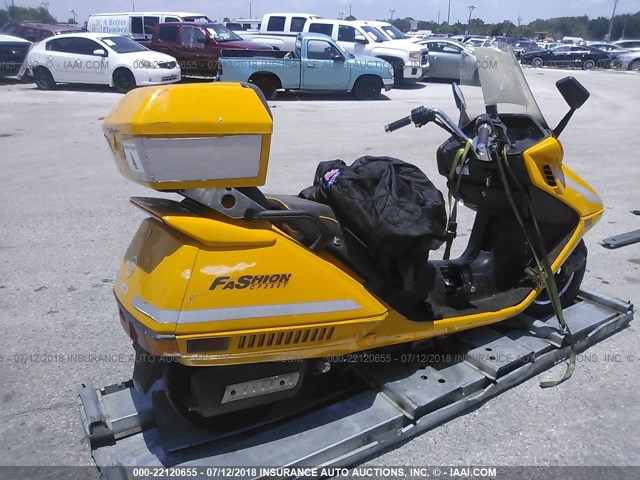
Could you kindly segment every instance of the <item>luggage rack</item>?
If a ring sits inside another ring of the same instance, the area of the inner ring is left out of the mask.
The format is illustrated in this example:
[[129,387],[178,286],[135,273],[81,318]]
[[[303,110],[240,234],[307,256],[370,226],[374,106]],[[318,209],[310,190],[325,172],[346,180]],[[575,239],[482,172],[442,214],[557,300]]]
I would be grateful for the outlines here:
[[[229,426],[222,431],[192,424],[176,413],[169,404],[160,380],[146,395],[138,394],[130,381],[102,388],[81,385],[78,401],[84,427],[96,465],[106,479],[144,478],[132,467],[217,467],[212,476],[223,478],[224,467],[348,467],[451,419],[516,385],[550,368],[570,354],[556,318],[536,319],[522,314],[505,322],[464,332],[446,339],[439,345],[439,351],[456,352],[449,358],[419,353],[413,362],[353,366],[349,370],[363,381],[358,388],[351,382],[337,383],[336,389],[324,398],[306,397],[302,394],[302,402],[315,402],[314,406],[267,424],[259,420],[253,425]],[[633,318],[634,305],[582,288],[577,302],[564,310],[565,319],[574,337],[576,350],[580,352],[626,327]],[[252,478],[265,478],[258,468]],[[290,405],[284,404],[279,411],[292,411]]]

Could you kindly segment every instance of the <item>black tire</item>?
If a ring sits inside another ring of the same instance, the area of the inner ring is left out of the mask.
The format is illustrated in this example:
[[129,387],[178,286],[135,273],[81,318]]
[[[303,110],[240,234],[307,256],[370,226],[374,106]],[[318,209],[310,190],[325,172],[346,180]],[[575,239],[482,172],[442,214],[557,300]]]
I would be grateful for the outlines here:
[[[579,267],[572,273],[566,274],[564,270],[564,266],[556,273],[555,278],[562,308],[566,308],[572,304],[578,294],[586,269],[587,248],[582,240],[572,253],[566,263],[570,263],[574,261],[578,262]],[[538,296],[527,309],[526,313],[538,318],[553,314],[554,310],[546,290],[542,290]]]
[[640,59],[635,59],[629,63],[628,68],[630,70],[636,71],[640,71]]
[[404,83],[404,64],[400,61],[396,61],[394,67],[394,88],[401,87]]
[[591,60],[587,60],[583,62],[582,67],[585,70],[590,70],[594,68],[595,68],[596,64],[595,61]]
[[118,92],[122,93],[126,93],[137,87],[134,75],[131,71],[125,68],[118,68],[113,74],[113,82],[114,86]]
[[536,57],[532,59],[531,63],[532,67],[536,68],[540,68],[544,66],[544,60],[540,57]]
[[38,89],[43,90],[50,90],[55,88],[56,84],[52,75],[46,67],[39,66],[34,69],[34,81]]
[[372,100],[378,98],[380,95],[383,87],[381,79],[378,77],[369,75],[358,78],[354,86],[353,91],[356,98],[360,100]]
[[277,95],[277,86],[274,80],[267,77],[259,77],[249,81],[260,89],[264,96],[266,100],[275,100]]

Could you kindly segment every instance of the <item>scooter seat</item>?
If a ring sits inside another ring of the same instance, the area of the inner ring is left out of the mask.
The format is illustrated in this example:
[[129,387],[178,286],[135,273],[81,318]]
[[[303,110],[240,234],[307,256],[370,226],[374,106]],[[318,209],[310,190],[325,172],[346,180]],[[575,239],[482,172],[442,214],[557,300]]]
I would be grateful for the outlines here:
[[[289,210],[303,212],[316,217],[330,230],[332,237],[324,248],[356,271],[359,275],[369,278],[376,276],[376,271],[370,258],[366,251],[366,244],[352,232],[342,227],[331,207],[325,204],[292,195],[265,194],[269,208],[276,210]],[[321,233],[315,223],[302,219],[287,219],[286,222],[279,222],[278,226],[295,239],[307,246],[312,245]]]
[[[415,299],[388,285],[388,280],[380,270],[376,267],[372,258],[368,252],[366,243],[347,228],[343,228],[338,221],[331,207],[325,204],[290,195],[265,194],[267,207],[276,210],[289,210],[303,212],[318,217],[332,232],[333,239],[325,245],[325,249],[363,278],[365,286],[372,292],[389,303],[392,307],[413,320],[421,321],[428,320],[438,317],[428,305],[422,302],[416,302]],[[279,227],[293,238],[309,247],[316,241],[320,233],[316,224],[301,218],[296,218],[276,223]],[[443,289],[442,277],[439,269],[425,261],[425,268],[432,272],[434,285],[439,285],[439,291]]]

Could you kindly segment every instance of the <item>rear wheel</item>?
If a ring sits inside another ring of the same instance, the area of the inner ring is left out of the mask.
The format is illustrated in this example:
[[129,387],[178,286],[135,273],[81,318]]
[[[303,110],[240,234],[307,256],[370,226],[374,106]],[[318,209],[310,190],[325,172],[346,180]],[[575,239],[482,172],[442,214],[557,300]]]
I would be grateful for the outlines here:
[[50,90],[56,87],[56,83],[52,75],[49,70],[45,67],[40,66],[35,68],[33,74],[35,83],[38,89],[43,90]]
[[114,72],[113,77],[113,82],[115,89],[121,93],[126,93],[133,89],[137,86],[133,73],[129,70],[125,68],[119,68]]
[[[578,294],[586,269],[586,265],[587,249],[583,241],[581,241],[562,267],[554,276],[556,283],[561,305],[565,308],[572,304]],[[539,317],[549,315],[554,313],[553,305],[545,288],[527,309],[526,313]]]
[[636,71],[640,71],[640,59],[635,59],[629,63],[628,69],[631,70]]
[[583,62],[582,68],[585,70],[590,70],[594,68],[595,68],[596,65],[595,61],[591,60],[585,60],[587,61]]
[[379,97],[382,89],[382,83],[379,77],[371,76],[363,76],[356,81],[353,91],[357,99],[362,100],[371,100]]
[[274,80],[267,77],[260,77],[250,80],[250,82],[257,86],[261,91],[267,100],[275,100],[277,93],[277,88],[276,84]]
[[544,61],[543,59],[539,57],[536,57],[532,60],[531,65],[535,68],[539,68],[544,66]]

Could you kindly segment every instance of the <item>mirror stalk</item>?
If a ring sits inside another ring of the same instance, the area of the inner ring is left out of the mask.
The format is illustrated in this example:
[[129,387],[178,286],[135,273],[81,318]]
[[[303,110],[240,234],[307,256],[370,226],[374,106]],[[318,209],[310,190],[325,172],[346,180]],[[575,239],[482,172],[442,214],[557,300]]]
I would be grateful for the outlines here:
[[561,120],[557,126],[553,129],[553,134],[557,139],[562,132],[565,128],[576,110],[577,109],[571,108],[565,115]]

